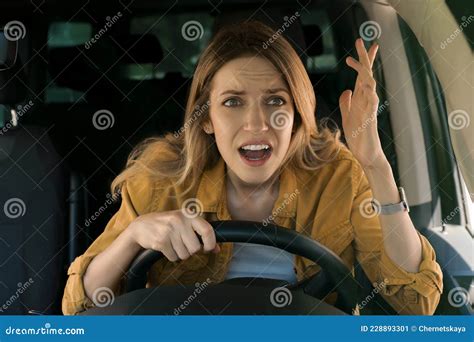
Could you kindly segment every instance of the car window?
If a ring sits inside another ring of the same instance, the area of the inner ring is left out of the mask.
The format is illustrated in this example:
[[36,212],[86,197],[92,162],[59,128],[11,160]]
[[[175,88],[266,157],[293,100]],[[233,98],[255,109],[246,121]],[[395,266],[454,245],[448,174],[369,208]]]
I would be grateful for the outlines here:
[[54,22],[49,26],[48,35],[48,48],[61,47],[67,47],[79,45],[86,43],[91,37],[92,31],[92,27],[90,23],[86,22]]
[[[162,78],[167,72],[179,72],[185,77],[192,77],[194,67],[198,60],[200,53],[206,46],[212,35],[212,26],[214,19],[208,12],[197,12],[192,14],[176,14],[158,15],[133,18],[131,22],[131,34],[152,34],[157,37],[163,50],[163,60],[153,70],[155,73],[153,78]],[[129,69],[130,73],[135,69]]]
[[0,128],[4,127],[8,118],[8,110],[6,106],[2,105],[0,105]]
[[[49,49],[65,47],[79,46],[84,44],[91,38],[92,32],[92,25],[87,22],[59,22],[52,22],[49,27],[47,44]],[[45,93],[45,103],[71,103],[83,101],[83,92],[77,91],[66,87],[62,87],[56,84],[48,72],[47,79],[47,87]]]
[[[153,34],[158,38],[163,49],[164,59],[155,69],[155,78],[162,78],[166,72],[179,72],[186,77],[191,77],[200,54],[211,38],[214,19],[209,13],[199,12],[193,15],[185,14],[179,14],[163,16],[159,15],[133,18],[131,22],[131,34],[142,34],[149,33]],[[334,34],[327,12],[323,10],[314,10],[301,14],[301,22],[305,27],[318,26],[321,31],[323,50],[322,55],[312,56],[309,49],[307,50],[308,56],[305,62],[308,73],[322,73],[336,69],[337,64]],[[133,67],[127,71],[131,73],[128,78],[133,78]],[[143,73],[143,69],[139,68],[135,71]],[[170,27],[177,28],[170,31]]]
[[[310,53],[305,62],[306,68],[309,73],[322,73],[330,71],[334,71],[337,67],[338,63],[336,56],[336,45],[334,37],[335,34],[329,18],[327,12],[322,10],[313,10],[308,12],[304,12],[301,16],[301,19],[303,26],[318,26],[321,31],[321,35],[323,47],[322,54],[313,57]],[[311,51],[310,48],[313,43],[308,41],[307,46],[307,53]]]

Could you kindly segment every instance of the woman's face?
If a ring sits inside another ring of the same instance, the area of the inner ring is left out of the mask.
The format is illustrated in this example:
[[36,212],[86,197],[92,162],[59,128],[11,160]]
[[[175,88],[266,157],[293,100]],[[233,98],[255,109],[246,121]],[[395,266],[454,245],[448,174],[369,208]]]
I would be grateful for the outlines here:
[[292,132],[294,116],[293,103],[290,91],[281,73],[265,58],[248,56],[237,58],[227,63],[218,70],[212,80],[210,96],[210,123],[204,127],[206,132],[215,134],[218,150],[231,171],[245,183],[257,185],[269,179],[279,167],[288,150]]

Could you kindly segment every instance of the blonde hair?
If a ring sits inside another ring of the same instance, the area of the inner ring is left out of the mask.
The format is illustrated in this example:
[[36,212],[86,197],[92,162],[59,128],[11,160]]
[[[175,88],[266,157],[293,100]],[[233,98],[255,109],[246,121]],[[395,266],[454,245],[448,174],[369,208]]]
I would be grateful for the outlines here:
[[[209,118],[209,97],[211,80],[219,68],[231,60],[249,54],[267,59],[281,72],[290,89],[296,110],[292,136],[287,154],[279,170],[285,167],[292,167],[296,169],[316,170],[336,157],[342,145],[339,130],[332,131],[324,125],[317,127],[315,116],[316,99],[312,85],[304,66],[296,52],[286,39],[281,36],[274,40],[275,32],[269,27],[258,21],[250,21],[226,26],[218,31],[200,57],[193,78],[186,105],[184,124],[180,131],[159,137],[148,138],[136,147],[129,156],[125,169],[115,178],[111,185],[112,193],[116,193],[129,178],[146,172],[156,180],[172,178],[175,185],[185,185],[185,194],[196,186],[204,170],[214,165],[220,158],[214,137],[204,132],[203,125]],[[272,38],[272,44],[267,43]]]

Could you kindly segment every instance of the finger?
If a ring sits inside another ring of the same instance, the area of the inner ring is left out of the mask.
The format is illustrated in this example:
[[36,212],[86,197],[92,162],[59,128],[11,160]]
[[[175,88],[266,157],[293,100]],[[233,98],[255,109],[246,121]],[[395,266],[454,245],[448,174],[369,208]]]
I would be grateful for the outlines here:
[[352,57],[348,57],[345,62],[349,65],[348,66],[355,70],[358,74],[356,79],[354,91],[354,96],[358,94],[360,92],[360,88],[362,85],[362,77],[361,75],[363,72],[361,64],[353,58]]
[[368,53],[365,47],[364,42],[360,37],[356,42],[356,49],[359,59],[360,63],[365,67],[369,69],[370,69],[370,61]]
[[379,99],[375,91],[371,90],[370,91],[367,87],[365,93],[365,94],[367,101],[367,102],[371,109],[377,109],[379,101]]
[[370,69],[370,63],[369,58],[362,39],[360,38],[358,38],[355,45],[359,59],[359,61],[362,65],[368,69]]
[[371,74],[367,71],[369,70],[358,61],[352,57],[351,58],[350,56],[346,58],[346,62],[348,65],[349,66],[358,72],[360,76],[364,78],[371,77]]
[[209,252],[214,250],[216,246],[216,238],[215,233],[213,228],[206,220],[201,217],[197,217],[192,219],[192,226],[195,231],[200,235],[203,243],[205,252]]
[[168,241],[161,249],[160,251],[166,258],[172,262],[178,261],[179,259],[179,258],[172,246],[171,241]]
[[346,58],[346,62],[348,66],[349,66],[355,70],[359,73],[363,72],[363,66],[356,60],[352,57],[351,58],[350,56]]
[[188,226],[185,225],[181,231],[180,230],[182,240],[185,246],[191,255],[195,254],[201,250],[201,244],[190,222]]
[[373,92],[375,91],[376,87],[376,81],[371,77],[367,79],[365,79],[363,80],[362,87],[364,91],[368,93]]
[[371,84],[376,81],[374,81],[372,76],[364,66],[359,62],[353,58],[349,56],[346,60],[346,63],[352,68],[356,71],[358,72],[358,77],[356,81],[356,87],[361,86],[365,84]]
[[368,54],[369,55],[370,67],[372,69],[375,58],[378,51],[379,45],[376,43],[370,47]]
[[351,103],[352,91],[350,90],[345,90],[341,95],[339,99],[339,104],[342,116],[343,117],[347,116],[350,111]]
[[363,99],[361,103],[363,104],[363,108],[365,108],[365,110],[372,111],[377,111],[378,107],[379,100],[377,95],[376,92],[371,89],[370,90],[368,86],[365,86],[363,92]]
[[184,260],[190,257],[190,255],[182,240],[181,235],[176,230],[170,237],[171,243],[174,250],[178,256],[181,260]]

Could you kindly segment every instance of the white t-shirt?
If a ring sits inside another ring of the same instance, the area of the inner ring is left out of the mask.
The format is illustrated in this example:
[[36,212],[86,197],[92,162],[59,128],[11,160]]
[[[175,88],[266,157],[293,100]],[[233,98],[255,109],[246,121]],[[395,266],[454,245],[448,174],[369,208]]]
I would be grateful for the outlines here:
[[294,255],[283,250],[275,247],[249,243],[234,243],[233,255],[230,264],[226,279],[246,277],[266,278],[284,280],[291,284],[297,282],[294,266]]

